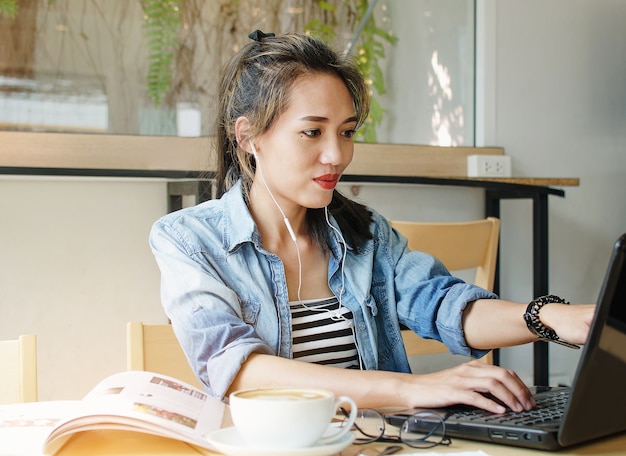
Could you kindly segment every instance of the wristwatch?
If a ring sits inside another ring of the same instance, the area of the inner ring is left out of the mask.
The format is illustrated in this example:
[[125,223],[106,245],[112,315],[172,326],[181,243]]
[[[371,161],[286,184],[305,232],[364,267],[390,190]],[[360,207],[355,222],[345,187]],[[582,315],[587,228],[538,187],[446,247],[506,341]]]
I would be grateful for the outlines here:
[[527,307],[524,315],[524,319],[529,330],[541,341],[550,342],[554,342],[573,349],[577,349],[581,348],[577,345],[566,342],[560,339],[556,332],[542,323],[539,316],[540,309],[545,305],[551,303],[569,304],[570,303],[555,295],[546,295],[532,300]]

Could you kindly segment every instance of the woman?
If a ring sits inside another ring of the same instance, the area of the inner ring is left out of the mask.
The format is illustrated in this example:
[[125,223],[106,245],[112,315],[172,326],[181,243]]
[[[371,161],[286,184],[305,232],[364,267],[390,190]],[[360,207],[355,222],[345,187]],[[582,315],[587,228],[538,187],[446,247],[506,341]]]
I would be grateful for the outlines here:
[[[257,386],[298,385],[321,387],[352,396],[360,407],[431,407],[462,403],[499,413],[505,409],[485,393],[490,393],[514,410],[530,409],[535,405],[528,389],[513,371],[473,361],[436,374],[411,375],[400,333],[400,322],[424,336],[443,341],[453,353],[481,357],[488,349],[537,341],[524,319],[527,305],[497,299],[493,294],[451,276],[438,260],[421,252],[410,252],[405,241],[381,215],[340,195],[334,188],[353,157],[353,134],[365,120],[369,109],[368,89],[352,62],[311,37],[293,34],[277,37],[257,31],[226,67],[221,80],[218,125],[218,199],[167,215],[154,224],[150,243],[162,273],[162,296],[165,310],[196,373],[210,394],[223,399],[232,390]],[[595,307],[549,303],[538,308],[532,326],[546,325],[569,343],[584,343]]]

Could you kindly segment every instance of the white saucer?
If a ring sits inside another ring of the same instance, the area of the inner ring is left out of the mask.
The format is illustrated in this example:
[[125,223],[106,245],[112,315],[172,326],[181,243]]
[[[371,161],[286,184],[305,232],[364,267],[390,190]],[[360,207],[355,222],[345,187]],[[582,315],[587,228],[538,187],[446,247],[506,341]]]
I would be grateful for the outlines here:
[[229,427],[215,431],[208,436],[208,441],[213,445],[215,449],[224,454],[236,456],[278,456],[282,455],[305,456],[328,456],[338,453],[350,445],[354,441],[354,436],[350,433],[346,434],[343,438],[336,442],[328,444],[296,449],[263,449],[257,448],[245,442],[234,427]]

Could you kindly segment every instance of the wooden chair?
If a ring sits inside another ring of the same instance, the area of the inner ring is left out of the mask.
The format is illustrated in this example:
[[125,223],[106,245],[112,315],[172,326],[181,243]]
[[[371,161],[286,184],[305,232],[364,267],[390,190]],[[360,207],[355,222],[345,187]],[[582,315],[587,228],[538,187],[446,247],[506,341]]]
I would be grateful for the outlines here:
[[141,370],[164,374],[179,379],[196,387],[202,389],[200,382],[195,375],[173,331],[171,324],[144,324],[140,322],[128,322],[127,327],[127,370]]
[[[408,244],[411,249],[426,252],[438,258],[451,272],[475,269],[476,271],[473,283],[492,292],[494,284],[499,236],[500,220],[491,216],[485,219],[465,222],[430,223],[414,222],[390,221],[391,225],[408,239]],[[447,353],[447,347],[438,341],[423,339],[413,332],[405,328],[402,333],[407,355],[411,356],[428,354]],[[490,353],[481,359],[488,363],[493,363],[493,355]]]
[[0,404],[23,402],[32,402],[37,401],[38,397],[37,374],[37,343],[35,335],[21,335],[18,339],[0,341],[0,364],[2,367],[2,375],[0,375]]

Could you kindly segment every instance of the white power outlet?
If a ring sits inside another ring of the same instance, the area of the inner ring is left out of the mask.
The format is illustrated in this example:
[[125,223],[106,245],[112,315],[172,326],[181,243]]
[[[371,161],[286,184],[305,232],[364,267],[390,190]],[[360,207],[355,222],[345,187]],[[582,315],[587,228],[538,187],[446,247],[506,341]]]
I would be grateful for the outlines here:
[[511,177],[511,157],[504,155],[471,155],[467,157],[467,177]]

